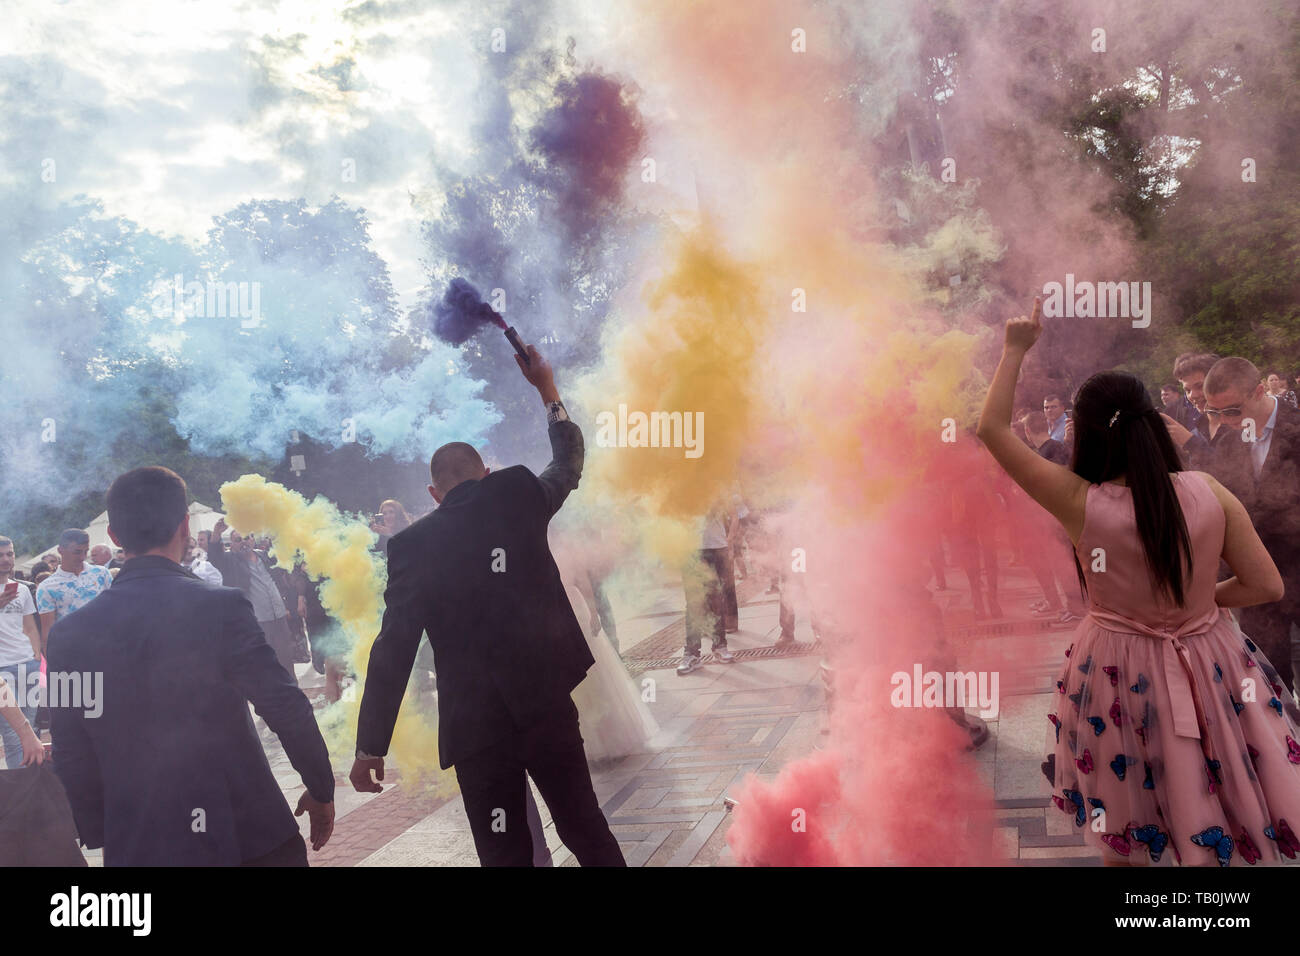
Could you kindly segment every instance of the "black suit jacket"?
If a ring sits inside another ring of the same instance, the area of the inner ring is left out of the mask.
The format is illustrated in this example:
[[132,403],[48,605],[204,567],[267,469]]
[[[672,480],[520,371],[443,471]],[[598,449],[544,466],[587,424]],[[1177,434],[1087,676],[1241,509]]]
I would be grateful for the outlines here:
[[446,495],[440,507],[391,538],[388,550],[388,579],[381,632],[372,647],[358,723],[358,750],[374,756],[386,755],[422,632],[427,632],[434,654],[437,679],[440,763],[444,768],[570,704],[570,695],[594,661],[563,586],[546,538],[549,521],[580,480],[584,451],[580,428],[565,420],[548,427],[554,459],[539,477],[519,465],[456,486]]
[[1036,451],[1042,457],[1057,464],[1068,467],[1070,462],[1070,452],[1063,443],[1049,437],[1043,444],[1037,447]]
[[[1279,399],[1277,417],[1266,458],[1258,480],[1254,477],[1249,443],[1239,441],[1239,433],[1230,433],[1214,443],[1214,461],[1209,470],[1243,502],[1260,537],[1282,574],[1286,593],[1279,606],[1291,619],[1300,619],[1300,411]],[[1256,428],[1262,428],[1267,422],[1260,422]]]
[[83,845],[104,848],[104,865],[235,865],[270,852],[300,831],[273,775],[248,710],[248,700],[279,737],[292,764],[316,800],[332,801],[335,783],[325,744],[308,701],[268,646],[247,599],[236,589],[209,585],[167,558],[147,555],[128,560],[110,589],[52,626],[47,648],[50,673],[83,672],[103,674],[102,714],[88,717],[81,707],[52,707],[51,728],[55,769],[64,784]]

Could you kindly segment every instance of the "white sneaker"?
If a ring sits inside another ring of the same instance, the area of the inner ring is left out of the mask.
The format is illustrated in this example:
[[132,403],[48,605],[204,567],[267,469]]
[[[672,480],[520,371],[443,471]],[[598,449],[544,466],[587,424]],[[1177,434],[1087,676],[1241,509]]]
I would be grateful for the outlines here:
[[701,667],[701,658],[699,654],[686,654],[681,662],[676,669],[677,674],[682,675],[688,674]]

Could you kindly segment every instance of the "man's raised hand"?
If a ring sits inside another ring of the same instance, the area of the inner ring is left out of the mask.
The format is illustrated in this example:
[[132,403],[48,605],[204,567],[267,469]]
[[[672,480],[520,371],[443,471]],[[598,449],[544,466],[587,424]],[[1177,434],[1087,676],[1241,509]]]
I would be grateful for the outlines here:
[[559,401],[551,365],[537,350],[532,344],[525,346],[529,359],[526,364],[522,356],[516,353],[514,357],[519,368],[525,379],[537,389],[544,403]]

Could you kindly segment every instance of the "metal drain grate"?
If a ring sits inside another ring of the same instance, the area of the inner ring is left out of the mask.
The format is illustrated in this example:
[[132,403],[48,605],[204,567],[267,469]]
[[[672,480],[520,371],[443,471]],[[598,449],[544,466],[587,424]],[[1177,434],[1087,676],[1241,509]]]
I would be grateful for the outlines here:
[[[735,662],[805,656],[820,653],[824,647],[820,641],[809,643],[794,642],[791,646],[780,648],[769,646],[733,651]],[[653,659],[630,659],[625,662],[634,675],[648,670],[676,668],[683,660],[681,656]],[[701,657],[702,664],[715,664],[720,663],[712,653]]]
[[1060,624],[1054,619],[1037,619],[1031,620],[1009,619],[1003,621],[968,625],[946,626],[944,631],[951,637],[964,638],[1000,637],[1013,635],[1024,636],[1028,634],[1053,632],[1064,633],[1075,628],[1079,622],[1075,621],[1068,624]]

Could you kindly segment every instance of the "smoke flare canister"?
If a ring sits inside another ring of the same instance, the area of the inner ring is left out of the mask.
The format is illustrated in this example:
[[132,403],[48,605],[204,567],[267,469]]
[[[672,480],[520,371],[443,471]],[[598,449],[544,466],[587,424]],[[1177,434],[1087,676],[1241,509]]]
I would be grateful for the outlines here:
[[504,334],[517,353],[522,357],[525,364],[530,364],[528,353],[514,327],[510,326],[505,329]]

